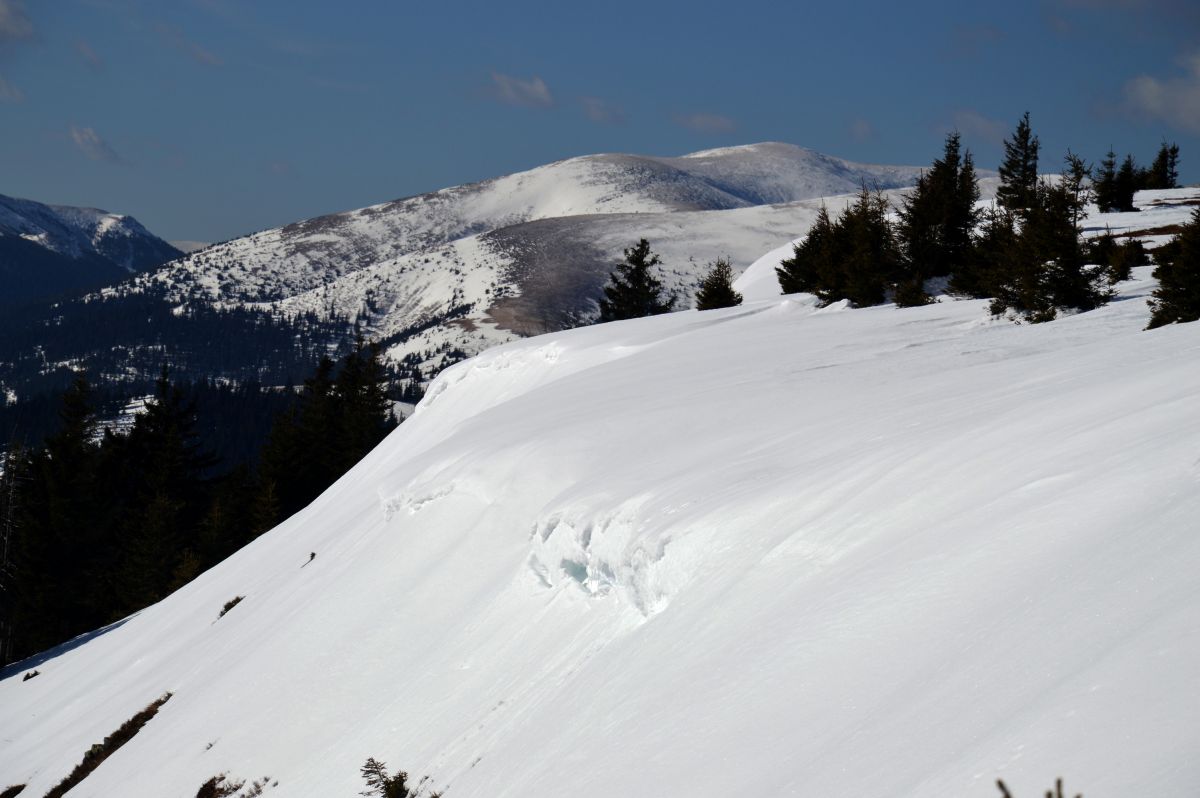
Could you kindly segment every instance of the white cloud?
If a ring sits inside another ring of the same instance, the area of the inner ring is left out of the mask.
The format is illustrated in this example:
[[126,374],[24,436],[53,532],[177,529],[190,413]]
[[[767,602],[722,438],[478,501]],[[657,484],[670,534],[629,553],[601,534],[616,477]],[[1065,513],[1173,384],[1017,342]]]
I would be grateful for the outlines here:
[[70,133],[71,138],[75,145],[91,160],[113,163],[122,163],[122,159],[111,146],[100,137],[93,128],[72,126]]
[[580,100],[584,113],[590,120],[599,124],[623,124],[626,120],[626,115],[623,109],[616,105],[594,97],[581,97]]
[[1000,145],[1008,134],[1010,125],[1004,122],[987,117],[975,110],[960,110],[953,113],[953,125],[958,130],[968,139],[974,138],[982,140],[989,144]]
[[865,141],[869,139],[874,135],[874,131],[873,127],[869,121],[863,118],[856,118],[851,122],[849,130],[851,138],[857,141]]
[[187,38],[179,28],[165,23],[159,23],[154,26],[154,30],[165,43],[192,58],[196,62],[206,66],[220,66],[224,63],[220,57]]
[[492,96],[497,100],[505,104],[519,107],[548,108],[554,106],[554,99],[546,83],[539,77],[535,76],[529,80],[525,80],[501,73],[493,72],[491,76],[493,81]]
[[1192,133],[1200,133],[1200,51],[1178,60],[1185,70],[1183,75],[1165,79],[1142,75],[1126,82],[1123,90],[1126,107],[1132,113],[1139,116],[1162,121]]

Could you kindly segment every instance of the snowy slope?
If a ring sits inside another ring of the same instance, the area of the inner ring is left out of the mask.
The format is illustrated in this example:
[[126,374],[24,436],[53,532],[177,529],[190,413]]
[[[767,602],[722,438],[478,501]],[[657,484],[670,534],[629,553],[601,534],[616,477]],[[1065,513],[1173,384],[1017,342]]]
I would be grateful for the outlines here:
[[[0,780],[41,796],[96,742],[166,690],[175,695],[138,735],[70,795],[185,798],[217,772],[279,780],[268,796],[353,796],[361,786],[357,769],[369,755],[434,779],[453,798],[663,796],[993,796],[998,775],[1020,796],[1037,795],[1058,775],[1089,798],[1193,796],[1200,779],[1200,699],[1194,666],[1200,656],[1200,536],[1200,323],[1146,331],[1149,269],[1139,269],[1112,305],[1043,325],[990,322],[983,301],[941,303],[920,308],[817,309],[803,296],[574,330],[508,344],[443,372],[414,416],[312,506],[169,598],[95,637],[5,672],[0,684]],[[218,621],[220,607],[238,594],[246,598]]]

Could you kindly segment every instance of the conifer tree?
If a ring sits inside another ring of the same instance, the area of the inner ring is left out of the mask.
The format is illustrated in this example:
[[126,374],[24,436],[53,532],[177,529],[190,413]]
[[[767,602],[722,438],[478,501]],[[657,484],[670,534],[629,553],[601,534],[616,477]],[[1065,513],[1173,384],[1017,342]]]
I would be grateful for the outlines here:
[[661,263],[658,255],[651,252],[649,242],[643,238],[635,246],[624,251],[625,259],[610,275],[609,283],[603,287],[604,297],[599,300],[600,313],[598,321],[602,322],[643,317],[670,312],[674,307],[677,296],[666,292],[660,279],[651,271]]
[[1011,309],[1028,321],[1039,322],[1053,320],[1059,309],[1090,310],[1106,302],[1110,295],[1101,282],[1103,274],[1085,269],[1083,246],[1072,217],[1072,197],[1065,186],[1039,183],[1033,205],[1025,211],[1023,220],[1009,238],[1004,250],[988,253],[996,262],[989,280],[994,296],[992,311],[996,315]]
[[889,207],[886,199],[877,191],[872,192],[864,185],[856,201],[833,223],[823,206],[807,236],[793,248],[793,257],[782,261],[776,272],[782,289],[786,294],[800,291],[814,293],[823,305],[845,299],[860,308],[885,301],[887,291],[903,278],[901,256],[893,226],[888,218]]
[[1117,177],[1116,155],[1111,148],[1101,162],[1093,184],[1095,199],[1098,209],[1102,213],[1112,212],[1118,208]]
[[826,206],[822,204],[813,225],[802,240],[793,245],[793,257],[782,260],[776,271],[782,294],[803,293],[817,293],[819,288],[825,286],[835,286],[840,280],[840,274],[834,265],[836,259],[837,233],[831,220]]
[[1018,260],[1018,232],[1014,214],[994,206],[983,214],[980,229],[966,258],[955,270],[950,279],[949,288],[953,293],[978,298],[997,297],[997,287],[1012,265]]
[[895,300],[898,305],[917,305],[931,301],[924,289],[924,280],[929,277],[943,277],[956,270],[965,261],[971,245],[971,236],[977,220],[975,205],[979,195],[971,154],[960,155],[960,137],[956,131],[947,136],[942,157],[934,161],[931,170],[920,177],[914,190],[906,197],[900,210],[896,234],[902,253],[902,265],[895,290]]
[[1066,167],[1062,175],[1063,184],[1068,194],[1071,210],[1072,222],[1077,228],[1087,206],[1095,196],[1090,184],[1092,177],[1092,166],[1088,164],[1079,156],[1068,150],[1065,160]]
[[1179,151],[1178,145],[1173,143],[1169,145],[1164,140],[1148,172],[1145,188],[1152,189],[1170,189],[1178,187],[1178,172],[1177,168]]
[[1039,140],[1031,131],[1029,111],[1027,111],[1019,122],[1011,139],[1005,139],[1004,144],[1005,155],[999,169],[1001,184],[997,192],[997,200],[1000,207],[1012,211],[1024,211],[1032,207],[1035,201],[1038,181],[1038,164]]
[[696,310],[706,310],[736,306],[741,304],[743,300],[742,295],[734,289],[731,264],[727,257],[721,257],[711,264],[708,271],[704,276],[696,293]]
[[1118,170],[1116,176],[1114,190],[1114,205],[1113,210],[1121,212],[1131,212],[1136,210],[1133,201],[1134,195],[1138,188],[1139,180],[1139,171],[1131,154],[1127,155]]
[[1200,320],[1200,208],[1198,208],[1176,238],[1155,252],[1155,257],[1158,264],[1152,275],[1160,282],[1150,303],[1152,313],[1148,330],[1167,324],[1189,322]]

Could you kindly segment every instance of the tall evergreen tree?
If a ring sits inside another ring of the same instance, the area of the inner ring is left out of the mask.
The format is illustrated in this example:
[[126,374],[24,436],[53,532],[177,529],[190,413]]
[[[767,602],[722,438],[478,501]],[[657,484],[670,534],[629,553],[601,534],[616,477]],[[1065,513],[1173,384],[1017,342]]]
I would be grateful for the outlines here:
[[830,290],[838,294],[841,274],[836,267],[838,233],[829,215],[827,207],[822,203],[815,220],[805,237],[793,246],[793,257],[784,259],[775,270],[783,294],[802,293],[816,293],[820,290]]
[[609,282],[604,288],[604,297],[599,300],[600,314],[598,321],[604,322],[662,314],[673,310],[677,296],[666,292],[662,281],[651,271],[661,264],[659,256],[651,252],[649,242],[643,238],[633,248],[626,248],[624,261],[611,273]]
[[1100,164],[1094,180],[1094,186],[1095,199],[1098,209],[1102,213],[1107,213],[1118,209],[1119,205],[1117,186],[1117,166],[1115,152],[1110,148],[1105,157]]
[[1073,199],[1064,184],[1039,183],[1033,206],[1027,209],[1014,237],[1005,242],[1002,235],[999,241],[1006,249],[989,254],[998,261],[989,279],[994,295],[992,310],[996,315],[1011,309],[1032,323],[1052,320],[1060,309],[1090,310],[1104,303],[1109,297],[1101,272],[1086,269],[1083,246],[1073,219]]
[[117,615],[139,609],[164,597],[176,580],[176,571],[185,552],[194,552],[196,522],[203,517],[209,493],[210,471],[216,460],[201,447],[196,426],[196,408],[177,385],[172,384],[165,365],[156,384],[156,394],[138,417],[125,440],[111,439],[108,448],[118,451],[129,472],[135,489],[118,522],[120,561],[115,574],[115,593],[122,603]]
[[732,268],[728,258],[721,257],[711,264],[708,271],[703,277],[696,294],[696,302],[695,306],[697,310],[706,310],[736,306],[741,304],[743,300],[742,294],[734,290]]
[[1131,212],[1136,210],[1133,203],[1134,195],[1138,188],[1139,182],[1139,171],[1131,154],[1126,156],[1116,174],[1114,190],[1114,201],[1113,210],[1121,212]]
[[970,152],[960,157],[960,136],[956,131],[947,136],[942,157],[935,160],[930,171],[920,177],[914,190],[906,197],[900,210],[896,234],[902,253],[902,268],[897,280],[895,298],[898,305],[922,304],[930,300],[924,290],[924,280],[929,277],[943,277],[956,270],[967,258],[971,245],[971,238],[977,219],[975,204],[980,194]]
[[1039,140],[1031,131],[1029,111],[1019,121],[1012,137],[1004,141],[1005,156],[999,168],[1001,183],[996,195],[998,203],[1004,209],[1020,212],[1031,208],[1035,204],[1038,179],[1038,166]]
[[951,292],[977,298],[996,297],[1004,276],[1012,270],[1013,264],[1019,261],[1019,234],[1014,214],[1001,208],[994,207],[983,214],[979,232],[967,257],[952,274],[949,286]]
[[1155,252],[1155,258],[1158,264],[1153,274],[1160,284],[1155,290],[1150,305],[1152,313],[1148,329],[1172,323],[1190,322],[1200,320],[1200,208],[1198,208],[1176,238]]
[[1065,160],[1065,168],[1062,175],[1062,180],[1070,201],[1072,222],[1077,228],[1084,213],[1087,205],[1095,197],[1091,186],[1092,174],[1092,166],[1088,164],[1079,156],[1068,150]]
[[1164,140],[1148,172],[1145,188],[1150,189],[1170,189],[1178,187],[1178,163],[1179,149],[1178,145],[1173,143],[1169,145]]

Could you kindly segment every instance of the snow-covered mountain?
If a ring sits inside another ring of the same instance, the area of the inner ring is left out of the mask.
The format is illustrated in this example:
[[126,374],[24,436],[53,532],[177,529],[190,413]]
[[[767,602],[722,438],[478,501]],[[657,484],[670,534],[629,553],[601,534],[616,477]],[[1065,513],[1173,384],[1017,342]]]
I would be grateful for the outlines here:
[[0,301],[54,294],[75,288],[90,288],[154,268],[183,253],[152,234],[132,217],[98,209],[51,205],[0,195]]
[[726,254],[743,266],[778,240],[802,233],[810,222],[814,198],[855,192],[863,182],[888,190],[912,184],[920,168],[857,164],[789,144],[766,143],[701,152],[676,158],[608,154],[575,158],[495,179],[300,222],[217,245],[186,256],[141,281],[142,288],[164,289],[174,301],[272,305],[295,311],[337,312],[364,323],[371,335],[390,341],[393,356],[452,345],[470,352],[522,335],[561,328],[565,320],[589,313],[600,287],[624,249],[645,236],[663,257],[673,286],[688,292],[707,262]]
[[[721,795],[994,796],[998,776],[1019,796],[1038,795],[1057,777],[1090,798],[1139,794],[1186,798],[1200,781],[1200,700],[1194,669],[1200,654],[1200,535],[1200,322],[1144,331],[1153,279],[1142,266],[1110,305],[1039,326],[991,319],[984,301],[945,301],[920,308],[817,306],[809,296],[767,297],[730,310],[679,313],[545,335],[496,348],[440,374],[412,418],[308,508],[163,601],[124,621],[0,672],[0,781],[41,796],[121,723],[169,691],[173,696],[144,728],[72,791],[71,796],[188,797],[215,775],[268,780],[267,796],[351,796],[361,789],[359,768],[369,756],[431,779],[452,798]],[[1140,196],[1142,225],[1190,215],[1194,191]],[[755,286],[770,268],[769,254],[744,277]],[[1088,224],[1120,226],[1115,214]]]

